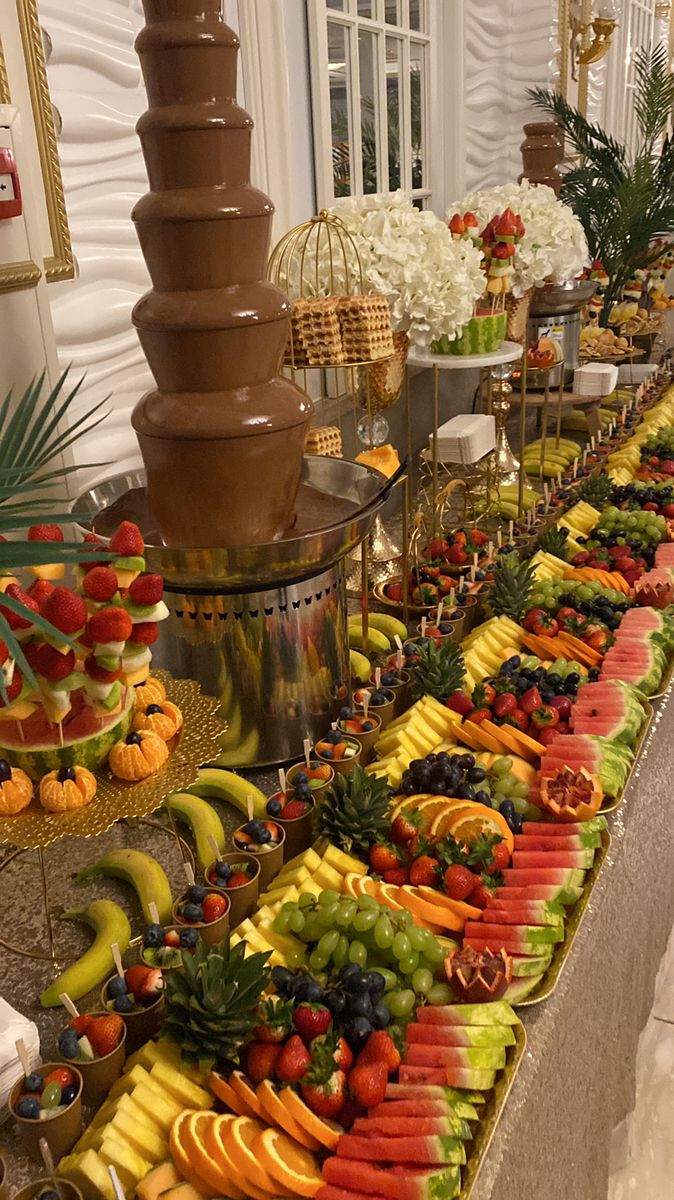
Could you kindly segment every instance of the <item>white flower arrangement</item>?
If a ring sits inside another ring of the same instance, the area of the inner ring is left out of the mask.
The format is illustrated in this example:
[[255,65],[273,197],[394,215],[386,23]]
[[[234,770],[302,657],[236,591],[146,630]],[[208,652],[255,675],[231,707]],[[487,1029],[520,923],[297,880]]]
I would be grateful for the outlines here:
[[512,287],[514,297],[520,297],[531,288],[542,286],[545,282],[561,283],[575,278],[589,262],[588,246],[581,223],[571,208],[560,201],[548,186],[533,186],[525,179],[521,184],[510,183],[469,194],[461,201],[448,207],[448,219],[456,210],[475,212],[481,231],[493,217],[508,207],[521,217],[527,233],[518,245]]
[[[481,265],[481,253],[470,241],[454,242],[445,223],[431,211],[419,211],[401,191],[387,196],[373,195],[341,201],[331,210],[343,222],[354,241],[361,264],[365,290],[384,295],[389,303],[393,328],[406,332],[414,345],[427,348],[433,340],[447,336],[450,340],[458,336],[473,315],[475,302],[484,291],[485,280]],[[336,254],[333,266],[333,292],[346,287],[340,255]],[[326,279],[329,272],[327,254],[322,254],[321,280]]]

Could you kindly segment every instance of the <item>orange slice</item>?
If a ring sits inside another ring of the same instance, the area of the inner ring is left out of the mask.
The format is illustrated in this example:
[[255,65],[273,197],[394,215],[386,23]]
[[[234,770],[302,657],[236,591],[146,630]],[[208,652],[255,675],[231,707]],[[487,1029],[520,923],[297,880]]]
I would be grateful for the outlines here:
[[240,1188],[231,1178],[222,1161],[211,1157],[206,1145],[206,1131],[216,1118],[213,1112],[195,1112],[189,1114],[186,1120],[181,1122],[179,1138],[191,1164],[202,1178],[214,1188],[216,1195],[222,1195],[233,1200],[241,1200],[245,1193],[245,1185]]
[[482,910],[463,901],[457,901],[444,894],[426,886],[420,886],[416,889],[422,897],[440,908],[447,908],[465,920],[478,920],[482,918]]
[[477,750],[490,749],[479,742],[473,731],[476,727],[475,723],[464,722],[460,725],[456,725],[455,732],[457,739],[467,745],[470,749]]
[[358,894],[355,890],[355,883],[362,877],[355,873],[349,872],[344,877],[342,886],[344,894],[353,898],[357,898]]
[[184,1123],[191,1114],[190,1110],[186,1110],[174,1121],[169,1138],[169,1149],[175,1166],[182,1178],[205,1197],[218,1196],[218,1190],[203,1179],[192,1165],[181,1140],[181,1130]]
[[447,805],[444,810],[436,816],[430,830],[430,837],[439,839],[445,836],[449,833],[458,814],[463,813],[470,812],[477,807],[478,802],[469,800],[462,801],[456,800],[451,807]]
[[278,1098],[294,1119],[301,1126],[320,1144],[331,1150],[335,1149],[343,1131],[342,1127],[313,1113],[298,1094],[292,1088],[286,1087],[281,1089]]
[[419,794],[403,797],[395,806],[391,814],[391,821],[404,810],[408,809],[420,815],[422,822],[422,827],[427,831],[430,827],[436,806],[444,799],[432,794]]
[[279,1191],[277,1180],[266,1169],[256,1148],[260,1135],[265,1131],[263,1125],[256,1121],[245,1117],[237,1117],[223,1129],[223,1144],[228,1154],[245,1176],[250,1179],[255,1187],[272,1196],[277,1196]]
[[216,1072],[211,1072],[209,1080],[209,1086],[216,1096],[233,1112],[238,1115],[253,1117],[258,1115],[229,1084],[223,1077]]
[[265,1119],[263,1110],[253,1088],[243,1074],[239,1071],[235,1071],[230,1075],[229,1082],[230,1086],[234,1091],[236,1095],[250,1111],[257,1118]]
[[296,1196],[313,1197],[323,1184],[321,1173],[312,1154],[300,1146],[285,1134],[273,1128],[268,1128],[255,1139],[254,1150],[258,1160],[274,1179]]
[[514,848],[513,835],[505,820],[498,811],[479,805],[481,812],[458,814],[450,831],[455,838],[470,845],[482,834],[490,833],[501,835],[511,854]]
[[[400,895],[401,889],[395,885],[381,883],[379,893],[379,902],[386,905],[393,911],[398,911],[407,906],[407,898],[405,894]],[[444,930],[444,925],[438,925],[423,917],[418,912],[412,911],[412,923],[418,927],[427,929],[436,934],[441,934]]]
[[207,1149],[215,1161],[221,1163],[224,1170],[230,1178],[242,1192],[253,1200],[268,1200],[268,1193],[256,1187],[236,1163],[232,1157],[225,1141],[225,1133],[228,1126],[235,1118],[232,1114],[214,1115],[214,1119],[206,1129],[205,1140]]
[[465,919],[458,916],[447,909],[431,903],[419,895],[415,888],[403,886],[398,889],[398,896],[403,906],[414,915],[419,916],[427,925],[431,923],[434,930],[439,928],[441,932],[448,929],[457,932],[463,931],[465,924]]
[[265,1080],[258,1085],[256,1092],[259,1101],[271,1124],[278,1126],[307,1149],[315,1151],[321,1148],[321,1142],[311,1135],[304,1125],[296,1120],[290,1112],[269,1080]]

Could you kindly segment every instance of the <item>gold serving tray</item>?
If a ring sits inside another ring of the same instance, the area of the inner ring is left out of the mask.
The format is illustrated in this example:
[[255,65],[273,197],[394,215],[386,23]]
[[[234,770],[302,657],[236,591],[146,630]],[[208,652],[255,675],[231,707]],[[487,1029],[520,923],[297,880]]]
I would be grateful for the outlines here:
[[663,681],[661,683],[661,690],[649,698],[651,703],[664,698],[668,691],[674,677],[674,655],[663,677]]
[[480,1107],[480,1119],[466,1164],[462,1169],[462,1187],[457,1200],[469,1200],[482,1165],[491,1144],[493,1137],[526,1048],[527,1037],[524,1026],[520,1022],[513,1027],[516,1044],[507,1048],[505,1069],[501,1072],[486,1104]]
[[571,911],[570,915],[565,924],[565,937],[563,942],[557,944],[551,963],[543,978],[534,990],[522,1001],[512,1006],[517,1008],[528,1007],[546,999],[554,992],[574,942],[578,930],[582,922],[595,884],[604,863],[611,841],[610,833],[604,829],[601,834],[601,846],[595,854],[594,862],[583,888],[583,894]]
[[654,713],[652,705],[649,701],[641,701],[646,716],[640,732],[635,743],[633,748],[634,756],[633,763],[625,783],[625,787],[621,791],[618,797],[612,800],[610,804],[602,804],[600,811],[601,815],[613,812],[621,805],[623,800],[625,791],[630,781],[632,774],[642,750],[653,719]]
[[64,813],[50,813],[41,807],[36,797],[21,814],[0,818],[0,845],[10,844],[20,849],[45,848],[62,837],[77,836],[89,837],[103,833],[120,819],[145,817],[158,808],[170,792],[183,790],[196,779],[199,766],[213,758],[220,750],[219,739],[224,727],[217,715],[218,700],[203,694],[195,681],[174,679],[166,672],[158,670],[152,673],[163,682],[169,699],[182,710],[184,724],[166,763],[160,770],[145,780],[137,783],[128,783],[115,778],[105,766],[96,772],[98,787],[94,800],[84,808]]

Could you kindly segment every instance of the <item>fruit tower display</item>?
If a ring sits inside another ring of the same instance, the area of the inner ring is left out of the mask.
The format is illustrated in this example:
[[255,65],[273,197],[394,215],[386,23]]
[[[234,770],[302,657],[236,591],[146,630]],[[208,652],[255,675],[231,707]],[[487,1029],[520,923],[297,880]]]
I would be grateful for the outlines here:
[[476,216],[471,212],[455,213],[450,220],[449,228],[454,241],[470,240],[483,251],[483,268],[486,276],[485,293],[477,302],[475,314],[463,329],[461,336],[450,342],[446,337],[431,346],[434,352],[461,355],[490,353],[498,349],[505,336],[507,323],[506,298],[510,291],[510,283],[514,270],[514,260],[517,244],[525,234],[525,227],[519,214],[515,214],[507,207],[503,213],[494,217],[480,234]]
[[292,527],[307,423],[312,409],[308,395],[277,374],[289,332],[289,302],[264,277],[273,211],[270,199],[250,185],[251,118],[236,102],[238,37],[222,21],[220,0],[143,0],[147,23],[136,42],[150,107],[137,124],[151,188],[132,213],[154,288],[134,308],[133,320],[158,387],[138,403],[132,418],[146,467],[149,502],[162,537],[169,546],[228,547],[271,542]]

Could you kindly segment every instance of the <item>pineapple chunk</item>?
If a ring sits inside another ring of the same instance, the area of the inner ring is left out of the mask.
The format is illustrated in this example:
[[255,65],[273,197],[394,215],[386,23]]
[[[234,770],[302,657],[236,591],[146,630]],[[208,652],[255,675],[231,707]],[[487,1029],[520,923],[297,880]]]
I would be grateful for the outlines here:
[[181,1061],[181,1054],[179,1046],[164,1039],[146,1042],[136,1053],[126,1060],[125,1071],[132,1069],[137,1063],[149,1071],[156,1061],[164,1061],[178,1068],[194,1082],[207,1087],[208,1073],[187,1065]]
[[257,911],[252,914],[250,919],[254,926],[258,928],[262,922],[267,921],[274,918],[275,912],[267,905],[262,905]]
[[127,1113],[120,1111],[106,1128],[106,1134],[121,1137],[139,1154],[151,1164],[155,1164],[164,1160],[168,1154],[168,1141],[157,1132],[153,1132],[147,1125],[136,1122],[134,1118]]
[[[298,885],[303,881],[311,876],[310,871],[304,864],[290,872],[284,873],[282,881],[283,886],[289,886]],[[273,882],[278,885],[281,880],[280,874]],[[277,888],[273,890],[279,890]]]
[[340,872],[343,876],[349,872],[364,876],[367,872],[367,866],[355,857],[330,844],[326,848],[323,861]]
[[171,1161],[165,1161],[155,1166],[153,1170],[138,1183],[136,1190],[138,1200],[157,1200],[161,1193],[177,1186],[181,1183],[181,1179]]
[[143,1084],[149,1087],[155,1092],[161,1095],[163,1089],[158,1085],[156,1081],[152,1080],[149,1072],[139,1065],[136,1065],[129,1071],[125,1073],[114,1083],[109,1092],[108,1096],[108,1100],[115,1100],[124,1093],[132,1093],[137,1085]]
[[260,928],[261,934],[271,947],[285,957],[290,954],[304,954],[305,950],[305,946],[300,940],[295,938],[291,935],[282,935],[276,932],[270,923],[265,922]]
[[132,1099],[143,1111],[147,1115],[153,1119],[164,1132],[168,1132],[174,1121],[183,1110],[185,1106],[179,1103],[171,1096],[156,1090],[157,1086],[156,1080],[151,1080],[151,1087],[144,1084],[137,1085],[131,1094]]
[[112,1183],[105,1163],[99,1155],[92,1150],[88,1150],[81,1154],[74,1154],[62,1159],[58,1165],[58,1175],[66,1178],[79,1188],[85,1200],[101,1200],[101,1196],[106,1200],[116,1200]]
[[321,890],[334,890],[340,892],[342,891],[343,875],[336,869],[324,861],[315,873],[313,877],[313,882],[320,885]]
[[150,1171],[152,1165],[141,1157],[129,1144],[114,1136],[110,1135],[104,1141],[99,1151],[100,1157],[106,1165],[114,1166],[125,1190],[134,1191],[136,1183]]
[[298,900],[299,892],[295,885],[286,887],[278,887],[270,890],[262,894],[259,898],[259,903],[266,904],[284,903]]

